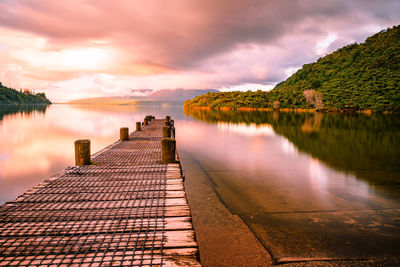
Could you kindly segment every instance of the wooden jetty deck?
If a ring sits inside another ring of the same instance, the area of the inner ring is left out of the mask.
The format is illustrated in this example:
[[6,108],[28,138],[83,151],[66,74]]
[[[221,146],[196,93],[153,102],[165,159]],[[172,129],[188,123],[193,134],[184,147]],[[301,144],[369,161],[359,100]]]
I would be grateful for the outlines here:
[[161,164],[161,142],[164,120],[154,120],[146,126],[142,126],[142,131],[131,132],[129,141],[118,141],[92,156],[93,165],[67,168],[63,174],[45,181],[22,195],[13,201],[0,206],[0,266],[63,266],[72,265],[95,266],[201,266],[197,260],[198,250],[191,221],[190,212],[185,195],[180,166],[178,163],[168,164]]

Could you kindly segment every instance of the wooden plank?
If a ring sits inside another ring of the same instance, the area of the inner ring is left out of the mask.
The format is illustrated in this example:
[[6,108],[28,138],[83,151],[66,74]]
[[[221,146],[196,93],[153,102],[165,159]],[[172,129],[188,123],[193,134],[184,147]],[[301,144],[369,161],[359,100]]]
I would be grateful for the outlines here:
[[[197,248],[184,248],[182,249],[163,249],[163,251],[157,250],[148,250],[133,252],[135,251],[126,251],[124,255],[115,257],[116,256],[114,252],[103,252],[82,254],[82,253],[75,254],[45,255],[41,255],[24,257],[20,256],[6,257],[0,257],[0,266],[11,266],[13,261],[16,264],[30,266],[34,265],[69,264],[91,264],[95,265],[100,262],[101,259],[105,264],[113,262],[117,265],[119,260],[124,264],[129,266],[135,264],[139,265],[144,263],[159,264],[163,261],[163,266],[200,266],[196,260],[197,256]],[[178,261],[182,257],[186,261]],[[164,256],[163,260],[160,259]]]
[[181,184],[172,184],[174,185],[168,184],[166,186],[166,190],[170,191],[175,190],[182,190],[180,191],[184,190],[184,188],[183,183]]
[[167,218],[145,218],[138,220],[134,219],[112,220],[82,221],[68,221],[46,222],[32,222],[10,223],[0,223],[0,239],[9,236],[30,236],[53,235],[89,234],[94,232],[122,232],[139,231],[142,227],[152,231],[163,230],[188,230],[192,229],[191,221],[190,217],[171,217]]
[[[132,191],[124,191],[120,192],[114,192],[110,193],[104,192],[93,192],[89,193],[85,192],[79,193],[51,193],[41,194],[25,195],[16,199],[14,202],[42,202],[40,203],[49,202],[60,202],[93,201],[99,201],[97,200],[105,201],[128,200],[132,199]],[[148,190],[150,191],[140,191],[136,192],[135,197],[138,198],[178,198],[185,197],[184,191],[165,191],[165,194],[158,191]]]
[[[19,210],[33,210],[37,211],[46,210],[93,210],[97,209],[118,208],[128,208],[145,207],[149,205],[149,201],[146,199],[132,199],[134,200],[102,201],[92,201],[70,202],[60,202],[28,203],[20,203]],[[153,206],[187,206],[186,198],[163,198],[159,200],[161,201],[153,200],[151,204]]]
[[65,212],[61,210],[42,211],[40,212],[28,210],[19,210],[15,212],[5,214],[4,212],[0,213],[0,222],[32,222],[74,220],[81,220],[83,217],[87,220],[103,220],[108,218],[111,216],[122,219],[134,217],[134,214],[139,214],[139,216],[152,217],[156,216],[160,217],[164,214],[165,217],[183,217],[190,216],[189,206],[171,206],[169,207],[165,207],[164,210],[161,209],[156,212],[150,212],[149,208],[138,208],[133,214],[130,210],[116,209],[92,210],[78,210]]
[[201,265],[198,260],[194,258],[190,258],[179,256],[176,256],[172,257],[165,257],[163,261],[163,266],[168,267],[175,267],[188,266],[197,267],[201,266]]
[[182,247],[180,248],[189,247],[197,247],[195,240],[194,230],[185,230],[183,231],[167,231],[165,234],[165,241],[163,246],[166,248],[171,248]]

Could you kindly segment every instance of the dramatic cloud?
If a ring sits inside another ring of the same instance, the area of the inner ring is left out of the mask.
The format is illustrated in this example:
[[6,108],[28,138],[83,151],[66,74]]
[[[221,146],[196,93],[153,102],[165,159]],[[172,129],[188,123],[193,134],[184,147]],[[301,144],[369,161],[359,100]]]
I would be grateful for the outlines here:
[[155,89],[171,87],[176,88],[227,88],[248,85],[249,89],[268,88],[285,78],[302,65],[349,43],[362,41],[368,36],[383,29],[400,23],[400,2],[396,0],[356,0],[352,1],[338,0],[327,1],[307,0],[278,0],[274,1],[260,0],[202,0],[136,1],[132,0],[110,1],[103,0],[89,1],[76,0],[54,1],[46,0],[8,1],[0,0],[0,78],[4,84],[17,87],[46,88],[49,95],[59,100],[93,95],[130,94],[132,89],[149,88]]

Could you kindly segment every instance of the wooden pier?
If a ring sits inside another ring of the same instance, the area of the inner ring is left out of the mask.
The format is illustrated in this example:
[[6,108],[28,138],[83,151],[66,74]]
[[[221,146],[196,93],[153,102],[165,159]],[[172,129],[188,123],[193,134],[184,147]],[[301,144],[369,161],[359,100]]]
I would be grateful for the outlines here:
[[198,249],[196,244],[179,163],[161,164],[161,143],[164,120],[153,120],[142,126],[141,130],[130,133],[128,141],[118,141],[99,152],[92,155],[91,159],[94,164],[67,168],[63,174],[45,181],[22,195],[13,201],[0,206],[0,266],[7,266],[135,266],[201,266],[197,260]]

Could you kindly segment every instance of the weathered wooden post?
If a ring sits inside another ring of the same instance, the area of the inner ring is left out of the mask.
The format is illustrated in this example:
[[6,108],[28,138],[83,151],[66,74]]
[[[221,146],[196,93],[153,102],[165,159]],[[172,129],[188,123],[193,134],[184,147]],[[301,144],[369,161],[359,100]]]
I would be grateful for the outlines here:
[[171,136],[171,127],[167,126],[165,126],[162,128],[163,138],[170,138]]
[[145,117],[145,121],[146,119],[150,122],[154,119],[156,118],[152,115],[148,115]]
[[91,163],[90,141],[91,140],[85,139],[81,139],[83,140],[76,140],[74,144],[75,148],[75,165],[77,166],[90,165]]
[[136,131],[141,131],[141,122],[136,122]]
[[170,116],[166,116],[165,121],[170,121]]
[[129,128],[125,127],[121,128],[120,129],[120,141],[128,141],[129,139]]
[[172,138],[162,138],[161,142],[162,158],[162,163],[166,164],[175,162],[176,146],[176,140]]

